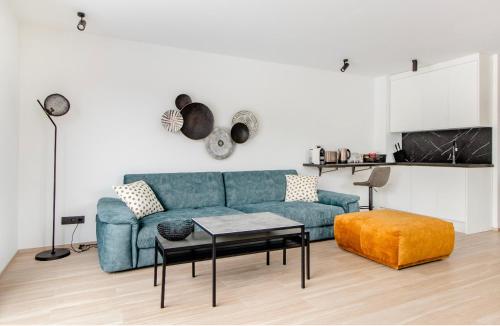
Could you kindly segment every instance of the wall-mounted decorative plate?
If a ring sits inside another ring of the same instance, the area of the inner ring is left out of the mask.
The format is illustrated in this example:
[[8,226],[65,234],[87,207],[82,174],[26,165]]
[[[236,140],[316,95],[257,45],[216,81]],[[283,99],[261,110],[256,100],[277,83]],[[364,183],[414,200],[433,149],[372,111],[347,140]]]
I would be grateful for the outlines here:
[[240,144],[245,143],[248,139],[250,135],[249,130],[249,129],[246,124],[240,123],[235,123],[231,129],[231,137],[234,142]]
[[234,149],[234,144],[229,133],[227,129],[218,127],[214,129],[212,133],[207,137],[206,142],[206,148],[209,154],[214,158],[220,160],[224,159],[228,157],[233,153]]
[[183,117],[180,112],[181,111],[175,110],[168,110],[162,115],[161,122],[164,127],[170,132],[176,132],[180,131],[182,127],[184,122]]
[[212,113],[210,109],[205,105],[201,103],[190,103],[185,106],[180,112],[182,114],[184,121],[181,131],[185,136],[191,139],[197,140],[202,139],[206,137],[213,131],[214,125],[214,118]]
[[181,94],[177,96],[175,100],[175,104],[178,109],[181,110],[187,105],[192,103],[191,97],[185,94]]
[[232,120],[232,124],[234,125],[238,123],[242,123],[246,125],[248,128],[250,135],[250,137],[254,137],[257,132],[258,128],[258,121],[254,114],[252,112],[245,110],[243,110],[238,112],[233,116]]

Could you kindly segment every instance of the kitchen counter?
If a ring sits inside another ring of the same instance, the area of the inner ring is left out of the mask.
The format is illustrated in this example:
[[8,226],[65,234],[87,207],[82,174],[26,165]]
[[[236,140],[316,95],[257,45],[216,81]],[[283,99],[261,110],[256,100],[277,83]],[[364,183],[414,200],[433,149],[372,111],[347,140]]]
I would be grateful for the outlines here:
[[395,163],[386,163],[391,165],[408,166],[420,166],[441,167],[447,167],[468,168],[483,168],[494,167],[494,165],[492,164],[469,163],[442,163],[422,162],[399,162]]
[[[379,163],[373,163],[366,162],[362,163],[328,163],[323,165],[310,163],[304,163],[303,166],[308,167],[313,167],[318,168],[320,177],[324,173],[336,171],[340,168],[345,168],[349,167],[352,168],[352,174],[361,171],[374,167],[379,166],[416,166],[439,167],[468,168],[489,168],[495,166],[492,164],[460,163],[447,163],[419,162],[401,162]],[[330,169],[324,171],[323,169]]]

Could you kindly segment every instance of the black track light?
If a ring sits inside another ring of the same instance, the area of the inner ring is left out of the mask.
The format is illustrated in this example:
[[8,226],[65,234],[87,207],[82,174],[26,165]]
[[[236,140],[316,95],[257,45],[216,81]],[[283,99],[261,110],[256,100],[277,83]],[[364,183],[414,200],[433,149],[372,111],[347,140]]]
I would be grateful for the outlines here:
[[81,12],[78,12],[77,15],[80,19],[79,23],[77,25],[77,29],[80,31],[84,31],[86,27],[86,20],[84,19],[85,17],[85,13]]
[[412,61],[412,71],[415,72],[418,70],[418,60],[414,59]]
[[350,60],[348,59],[344,59],[343,62],[344,63],[340,70],[341,72],[345,72],[349,66],[350,65],[348,61]]

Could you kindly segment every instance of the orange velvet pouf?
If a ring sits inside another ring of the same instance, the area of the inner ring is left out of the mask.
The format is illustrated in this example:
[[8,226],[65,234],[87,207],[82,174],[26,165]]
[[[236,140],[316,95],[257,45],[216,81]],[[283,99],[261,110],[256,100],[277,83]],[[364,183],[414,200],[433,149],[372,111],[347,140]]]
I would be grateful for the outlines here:
[[335,238],[339,247],[346,250],[396,269],[399,269],[445,258],[452,253],[454,246],[454,228],[452,223],[435,218],[400,211],[383,209],[364,212],[358,212],[340,215],[335,218],[334,229]]

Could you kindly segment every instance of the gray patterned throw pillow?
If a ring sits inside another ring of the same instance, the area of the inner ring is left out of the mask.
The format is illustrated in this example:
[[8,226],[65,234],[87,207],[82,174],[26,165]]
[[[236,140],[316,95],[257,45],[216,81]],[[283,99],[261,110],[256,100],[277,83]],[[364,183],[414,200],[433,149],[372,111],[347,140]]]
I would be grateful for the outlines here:
[[286,184],[287,182],[285,202],[294,201],[315,202],[319,201],[317,193],[318,177],[314,176],[306,176],[290,175],[286,175]]
[[164,209],[152,190],[147,183],[142,180],[132,183],[119,186],[113,186],[113,188],[123,202],[125,202],[129,209],[139,218],[158,212],[164,211]]

